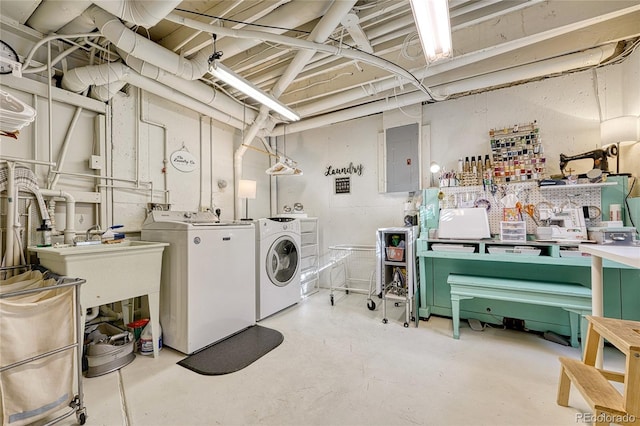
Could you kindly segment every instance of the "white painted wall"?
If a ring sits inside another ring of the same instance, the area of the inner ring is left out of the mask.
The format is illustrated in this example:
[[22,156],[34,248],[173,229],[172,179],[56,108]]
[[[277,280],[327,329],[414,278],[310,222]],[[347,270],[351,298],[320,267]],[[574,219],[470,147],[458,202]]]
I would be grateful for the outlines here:
[[[488,132],[490,128],[538,120],[550,173],[558,173],[559,153],[575,154],[600,147],[599,121],[620,114],[640,116],[640,52],[636,52],[622,64],[554,78],[439,103],[412,107],[286,136],[286,145],[280,140],[278,149],[298,162],[305,175],[274,178],[277,194],[276,211],[271,211],[271,179],[264,172],[269,165],[269,156],[249,149],[244,157],[243,178],[258,180],[258,197],[249,203],[251,218],[265,217],[281,212],[284,205],[303,204],[307,213],[320,218],[322,251],[335,244],[374,244],[376,228],[402,225],[408,193],[384,194],[378,193],[378,138],[385,128],[417,121],[430,130],[431,147],[424,154],[425,168],[430,157],[448,168],[456,167],[459,156],[489,153]],[[163,130],[159,127],[142,123],[138,121],[137,88],[119,94],[111,102],[113,117],[109,123],[113,144],[105,153],[105,172],[112,172],[115,178],[141,181],[139,185],[114,181],[103,187],[83,178],[62,177],[57,189],[82,192],[103,190],[106,195],[102,218],[93,204],[83,203],[78,206],[76,229],[82,231],[100,219],[107,224],[124,224],[127,230],[140,230],[146,205],[151,200],[149,188],[141,182],[153,181],[154,201],[162,203],[165,188],[169,191],[169,200],[174,210],[195,210],[208,207],[221,207],[223,219],[233,219],[233,154],[241,141],[241,132],[201,117],[196,113],[144,92],[141,107],[145,118],[166,126],[168,138],[167,155],[184,146],[197,160],[200,166],[195,172],[183,173],[166,164],[167,186],[162,171],[164,164]],[[48,115],[46,99],[10,90],[24,101],[38,108],[38,121],[22,131],[18,141],[2,138],[0,148],[1,154],[28,159],[48,159]],[[73,143],[64,166],[64,171],[95,173],[87,168],[88,157],[99,148],[93,134],[94,113],[84,111],[73,138]],[[334,194],[334,177],[323,176],[328,166],[345,167],[351,163],[363,165],[363,176],[352,176],[351,194]],[[56,103],[54,107],[53,145],[55,158],[74,108]],[[623,170],[640,174],[640,143],[625,153]],[[45,187],[46,167],[37,166],[37,174]],[[58,204],[55,217],[64,221],[64,205]],[[218,189],[217,180],[227,180],[227,188]]]
[[[421,116],[422,126],[430,125],[430,147],[423,157],[423,170],[432,159],[449,169],[456,169],[458,157],[490,153],[488,130],[537,120],[544,146],[548,174],[559,174],[559,154],[573,155],[600,148],[600,117],[610,118],[619,114],[640,116],[640,51],[636,53],[623,64],[543,80],[522,85],[465,97],[440,103],[423,105],[422,111],[386,113],[287,136],[287,154],[297,161],[304,172],[303,176],[278,178],[278,212],[286,205],[302,202],[308,215],[319,217],[321,226],[321,251],[326,253],[330,245],[337,244],[373,244],[376,228],[402,225],[404,215],[403,204],[410,194],[379,194],[375,182],[377,178],[375,141],[379,132],[383,132],[384,128],[404,124]],[[333,193],[333,179],[324,176],[323,172],[328,165],[348,165],[351,161],[364,163],[365,169],[363,176],[352,178],[352,195],[337,195]],[[640,143],[623,152],[621,171],[633,172],[636,177],[640,176]],[[581,167],[591,168],[592,160],[581,160]]]

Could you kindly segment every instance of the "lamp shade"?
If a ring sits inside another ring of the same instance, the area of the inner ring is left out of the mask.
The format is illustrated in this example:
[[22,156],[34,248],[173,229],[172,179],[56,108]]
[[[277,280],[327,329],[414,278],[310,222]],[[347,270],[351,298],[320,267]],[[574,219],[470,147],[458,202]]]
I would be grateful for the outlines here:
[[601,122],[600,130],[601,132],[601,142],[602,146],[624,142],[635,142],[640,140],[640,118],[635,116],[621,116],[610,119]]
[[256,194],[257,182],[253,180],[240,180],[238,187],[238,198],[254,199],[256,198]]

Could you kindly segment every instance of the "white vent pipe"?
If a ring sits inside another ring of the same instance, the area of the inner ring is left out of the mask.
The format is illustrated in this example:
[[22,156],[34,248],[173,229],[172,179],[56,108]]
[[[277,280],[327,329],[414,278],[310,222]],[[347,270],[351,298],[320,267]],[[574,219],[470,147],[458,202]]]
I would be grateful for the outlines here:
[[160,67],[173,74],[188,80],[195,80],[200,78],[208,72],[209,65],[208,60],[209,54],[204,51],[199,52],[194,58],[190,60],[183,57],[130,30],[115,16],[96,6],[92,6],[85,11],[83,15],[93,20],[102,35],[110,41],[119,49],[132,56]]
[[[459,81],[449,84],[433,87],[432,91],[447,94],[461,93],[467,91],[478,90],[557,73],[596,65],[613,54],[615,50],[615,43],[577,53],[491,73],[487,75]],[[304,131],[377,113],[411,105],[429,100],[422,92],[415,92],[408,94],[387,98],[356,107],[285,125],[287,133],[292,133]],[[277,125],[269,135],[273,136],[280,136],[284,134],[284,125]]]
[[[321,19],[309,36],[308,39],[314,42],[322,42],[326,40],[340,23],[343,17],[350,12],[356,1],[352,0],[348,1],[336,2]],[[234,177],[236,185],[235,209],[236,217],[241,217],[241,204],[237,194],[238,183],[242,177],[242,159],[247,149],[247,145],[250,145],[267,119],[269,110],[266,106],[262,105],[258,116],[253,124],[249,129],[246,136],[234,156]],[[299,50],[283,74],[272,90],[272,96],[278,98],[291,83],[313,56],[316,52],[308,50]]]
[[[208,106],[215,104],[215,109],[225,112],[211,115],[211,109],[204,106],[195,107],[195,102],[187,101],[183,105],[200,112],[204,109],[209,112],[203,113],[238,128],[224,117],[232,116],[238,124],[241,118],[253,122],[256,114],[252,111],[246,113],[241,106],[227,95],[219,92],[204,83],[193,81],[201,77],[208,72],[208,55],[203,50],[194,59],[189,60],[137,34],[126,27],[118,18],[95,6],[88,9],[83,15],[93,20],[103,35],[117,47],[119,55],[124,58],[128,65],[142,75],[164,84]],[[111,76],[105,80],[105,76],[95,76],[96,81],[101,80],[105,81],[101,86],[93,89],[92,96],[103,101],[110,99],[126,83],[115,79]],[[179,103],[185,96],[176,96],[167,98]],[[92,73],[104,72],[108,75],[110,71],[104,69],[93,69]],[[70,90],[78,92],[78,88],[66,87]],[[73,85],[72,81],[67,79],[67,84]],[[146,89],[157,94],[157,90]]]
[[180,4],[182,0],[159,0],[153,1],[141,0],[44,0],[36,9],[27,21],[27,25],[45,34],[56,32],[79,17],[92,3],[130,23],[147,28],[154,26],[176,7]]
[[[245,120],[252,123],[255,120],[256,114],[254,110],[247,110],[238,102],[226,94],[218,91],[203,82],[186,80],[170,73],[157,66],[134,57],[130,56],[126,60],[127,65],[143,76],[150,78],[175,89],[207,105],[214,107],[239,120]],[[118,53],[122,56],[123,52],[119,50]]]
[[76,234],[75,229],[75,198],[69,193],[60,190],[40,189],[41,195],[51,197],[59,197],[64,198],[66,205],[64,240],[64,244],[72,244]]
[[63,88],[75,92],[82,92],[91,85],[101,86],[116,81],[122,81],[130,84],[203,114],[236,128],[242,128],[241,121],[209,106],[205,105],[178,91],[155,81],[141,76],[125,65],[120,63],[110,63],[99,65],[76,68],[65,73],[62,82]]

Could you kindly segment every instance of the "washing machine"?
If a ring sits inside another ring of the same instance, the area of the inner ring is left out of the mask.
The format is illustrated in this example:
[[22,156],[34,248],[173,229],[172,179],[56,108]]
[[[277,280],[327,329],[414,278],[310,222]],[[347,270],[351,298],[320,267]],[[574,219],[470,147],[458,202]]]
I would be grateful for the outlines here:
[[186,354],[190,354],[254,325],[256,320],[255,225],[252,221],[220,222],[211,212],[150,211],[142,227],[141,239],[147,241],[169,242],[163,253],[160,295],[160,318],[163,334],[163,344]]
[[256,320],[261,320],[271,315],[295,304],[300,300],[300,245],[301,241],[300,220],[293,218],[281,217],[262,218],[256,221]]

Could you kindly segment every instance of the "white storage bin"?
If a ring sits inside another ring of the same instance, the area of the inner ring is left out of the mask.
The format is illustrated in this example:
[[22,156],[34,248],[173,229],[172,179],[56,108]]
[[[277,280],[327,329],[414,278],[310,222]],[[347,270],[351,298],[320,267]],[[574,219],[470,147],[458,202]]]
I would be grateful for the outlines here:
[[526,230],[526,222],[522,221],[500,221],[500,239],[503,241],[510,241],[525,242],[527,237]]

